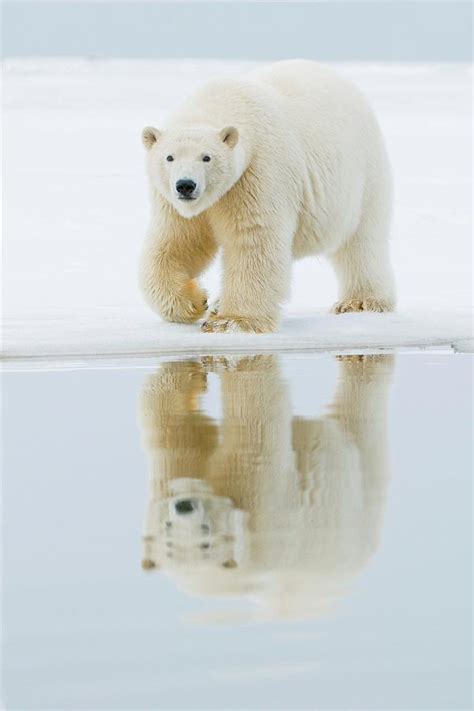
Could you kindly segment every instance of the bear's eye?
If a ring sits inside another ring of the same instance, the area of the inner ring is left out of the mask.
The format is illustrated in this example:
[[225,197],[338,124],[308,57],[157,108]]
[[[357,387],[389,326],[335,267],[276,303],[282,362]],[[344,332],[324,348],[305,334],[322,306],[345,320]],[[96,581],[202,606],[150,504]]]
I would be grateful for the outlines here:
[[172,162],[174,159],[175,158],[171,155],[168,155],[166,158],[166,159],[168,162]]
[[202,159],[204,163],[205,162],[210,162],[211,158],[209,155],[204,155]]

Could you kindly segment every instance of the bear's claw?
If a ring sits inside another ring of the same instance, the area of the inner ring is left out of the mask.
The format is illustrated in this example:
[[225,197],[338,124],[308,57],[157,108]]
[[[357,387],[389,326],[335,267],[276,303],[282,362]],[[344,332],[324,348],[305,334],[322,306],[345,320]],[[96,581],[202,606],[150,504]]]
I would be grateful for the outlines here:
[[219,308],[219,299],[217,299],[210,305],[209,309],[210,307],[209,315],[212,316],[217,316]]
[[[204,332],[210,333],[211,332],[226,332],[229,328],[229,320],[225,319],[215,318],[206,321],[202,324],[201,329]],[[234,330],[239,330],[237,329],[231,329]]]

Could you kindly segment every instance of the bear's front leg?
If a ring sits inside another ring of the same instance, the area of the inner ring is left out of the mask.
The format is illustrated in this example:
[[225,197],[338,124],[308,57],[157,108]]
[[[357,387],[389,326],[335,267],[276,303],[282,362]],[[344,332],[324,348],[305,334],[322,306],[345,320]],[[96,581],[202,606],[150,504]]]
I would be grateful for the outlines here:
[[177,215],[168,215],[164,210],[152,224],[142,257],[140,271],[140,280],[142,291],[149,306],[165,320],[183,323],[194,322],[203,316],[208,307],[206,292],[201,288],[195,279],[207,266],[216,253],[217,246],[210,234],[205,222],[197,218],[193,220],[185,220]]
[[208,307],[207,294],[196,281],[181,273],[173,273],[172,269],[163,265],[163,269],[155,268],[148,282],[143,284],[145,297],[150,307],[165,320],[178,323],[192,323],[204,316]]
[[226,241],[223,252],[223,282],[217,313],[213,311],[201,327],[204,332],[239,332],[262,333],[273,332],[278,327],[281,305],[289,291],[291,262],[291,239],[278,238],[276,231],[260,230],[246,235],[238,235]]

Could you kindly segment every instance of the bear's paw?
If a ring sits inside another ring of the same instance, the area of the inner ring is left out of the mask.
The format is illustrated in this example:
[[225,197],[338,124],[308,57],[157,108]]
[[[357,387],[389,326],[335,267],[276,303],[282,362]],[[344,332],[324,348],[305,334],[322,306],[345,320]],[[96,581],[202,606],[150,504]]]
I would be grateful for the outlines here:
[[332,312],[336,314],[355,312],[388,312],[393,311],[393,304],[389,303],[386,301],[372,297],[365,298],[356,298],[348,299],[337,302],[333,305]]
[[165,319],[173,322],[190,323],[198,320],[203,317],[208,308],[207,293],[193,280],[189,280],[183,289],[177,294],[173,294],[162,307],[161,311],[162,315]]
[[272,319],[264,317],[243,317],[231,315],[227,316],[223,314],[212,315],[202,324],[201,329],[205,333],[268,333],[275,330],[275,324]]

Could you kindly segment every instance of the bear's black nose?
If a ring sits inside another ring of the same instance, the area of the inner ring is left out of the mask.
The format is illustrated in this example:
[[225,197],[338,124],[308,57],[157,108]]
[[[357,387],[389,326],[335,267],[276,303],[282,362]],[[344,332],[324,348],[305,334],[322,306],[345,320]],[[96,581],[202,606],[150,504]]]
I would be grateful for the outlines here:
[[192,513],[194,511],[195,507],[192,500],[188,499],[183,499],[175,502],[175,509],[176,513],[181,514],[179,515]]
[[196,187],[196,183],[192,180],[188,179],[181,179],[176,182],[176,189],[179,194],[183,197],[187,198],[191,196],[194,191]]

